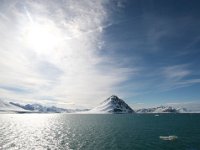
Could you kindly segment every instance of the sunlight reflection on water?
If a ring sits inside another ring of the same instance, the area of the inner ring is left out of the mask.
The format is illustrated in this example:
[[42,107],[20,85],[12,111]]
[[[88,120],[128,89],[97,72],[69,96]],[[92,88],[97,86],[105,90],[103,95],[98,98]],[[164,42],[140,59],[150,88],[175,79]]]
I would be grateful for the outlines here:
[[[62,140],[62,135],[63,125],[62,127],[63,122],[58,122],[59,116],[60,115],[54,114],[22,114],[9,114],[5,115],[2,115],[0,119],[4,121],[2,122],[1,123],[0,129],[1,137],[1,142],[0,144],[2,149],[33,149],[57,149],[60,145],[64,144],[67,150],[68,148],[68,143],[65,142],[63,144]],[[66,130],[65,131],[70,132],[72,131],[64,129]]]

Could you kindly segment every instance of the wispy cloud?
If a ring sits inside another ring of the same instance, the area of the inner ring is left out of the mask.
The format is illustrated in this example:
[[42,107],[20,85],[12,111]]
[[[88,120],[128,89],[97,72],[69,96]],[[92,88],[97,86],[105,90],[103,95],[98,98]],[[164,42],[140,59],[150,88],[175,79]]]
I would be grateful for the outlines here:
[[127,90],[129,95],[130,94],[132,90],[132,98],[135,94],[135,96],[139,97],[143,95],[149,95],[153,94],[158,95],[161,93],[168,91],[171,91],[185,87],[189,87],[193,85],[198,84],[200,83],[199,75],[197,75],[197,71],[191,68],[192,64],[179,64],[175,65],[170,65],[160,66],[154,69],[153,71],[148,68],[143,67],[134,79],[133,77],[131,83],[127,83],[125,87],[123,85],[123,88]]
[[[98,55],[98,51],[101,49],[103,29],[110,25],[107,22],[109,16],[106,6],[108,4],[103,1],[68,1],[26,1],[14,2],[12,1],[2,2],[0,14],[0,46],[0,67],[1,71],[0,78],[1,97],[27,99],[35,101],[53,99],[61,102],[86,103],[95,104],[111,94],[117,89],[114,87],[127,80],[134,72],[134,70],[115,63],[115,59]],[[17,89],[26,89],[23,94],[19,93]]]
[[157,90],[162,92],[164,91],[168,91],[176,89],[190,86],[196,84],[200,83],[200,81],[198,77],[195,78],[196,71],[190,68],[190,64],[178,64],[180,65],[175,65],[160,67],[156,72],[151,75],[154,76],[151,80],[155,81],[155,86],[154,86]]
[[188,69],[187,68],[188,65],[184,65],[186,64],[182,65],[176,65],[164,67],[162,68],[162,72],[165,77],[165,78],[175,80],[179,80],[191,74],[191,71]]

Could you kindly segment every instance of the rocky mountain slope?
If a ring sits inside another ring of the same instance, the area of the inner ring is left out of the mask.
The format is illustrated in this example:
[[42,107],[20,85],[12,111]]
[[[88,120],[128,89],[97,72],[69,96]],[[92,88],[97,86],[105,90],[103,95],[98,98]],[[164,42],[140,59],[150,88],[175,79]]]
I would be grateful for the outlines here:
[[124,100],[121,99],[114,95],[111,96],[100,104],[100,105],[94,108],[89,111],[91,113],[134,113],[134,111],[129,105],[128,107],[128,103],[127,105]]

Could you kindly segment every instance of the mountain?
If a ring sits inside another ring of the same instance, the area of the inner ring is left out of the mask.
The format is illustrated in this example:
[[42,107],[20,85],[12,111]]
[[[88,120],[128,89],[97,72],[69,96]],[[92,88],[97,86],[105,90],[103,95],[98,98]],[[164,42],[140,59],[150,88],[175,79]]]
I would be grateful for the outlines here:
[[0,113],[72,113],[86,111],[90,110],[88,109],[79,109],[75,108],[73,109],[69,109],[61,108],[53,106],[43,105],[35,103],[36,104],[22,104],[14,102],[10,102],[8,101],[13,101],[15,100],[3,99],[0,98]]
[[58,113],[65,112],[69,112],[70,110],[65,109],[56,107],[54,106],[49,106],[51,107],[44,106],[40,104],[28,104],[24,105],[12,102],[10,102],[10,104],[15,106],[18,107],[23,108],[21,109],[28,110],[34,112],[49,113]]
[[30,112],[26,110],[24,110],[24,109],[11,104],[8,102],[4,100],[0,99],[0,112],[8,112],[17,113],[21,113]]
[[[96,113],[135,113],[135,112],[131,107],[126,104],[124,100],[121,99],[114,95],[112,95],[104,101],[98,106],[90,110],[88,109],[68,109],[45,105],[37,104],[21,104],[14,102],[9,102],[9,100],[1,99],[0,100],[0,113],[48,113]],[[146,108],[136,110],[136,113],[199,113],[199,111],[192,111],[183,107],[167,106],[158,106],[160,107]]]
[[104,101],[97,107],[91,110],[87,109],[66,109],[53,106],[47,106],[39,104],[21,104],[14,102],[3,102],[3,100],[0,104],[0,111],[4,111],[8,112],[12,110],[14,112],[27,112],[32,113],[30,112],[37,113],[74,113],[78,112],[95,113],[134,113],[134,110],[129,106],[121,99],[114,95],[113,95]]
[[160,107],[149,108],[145,108],[136,110],[137,113],[187,113],[188,112],[186,108],[175,108],[171,106],[158,106]]
[[23,105],[18,103],[10,102],[10,104],[15,106],[18,107],[23,108],[21,109],[32,111],[30,112],[46,113],[71,113],[83,111],[85,111],[88,109],[66,109],[53,106],[44,106],[40,104],[29,104]]
[[134,111],[131,107],[126,104],[124,100],[120,99],[117,96],[113,95],[104,101],[98,106],[90,110],[89,113],[134,113]]

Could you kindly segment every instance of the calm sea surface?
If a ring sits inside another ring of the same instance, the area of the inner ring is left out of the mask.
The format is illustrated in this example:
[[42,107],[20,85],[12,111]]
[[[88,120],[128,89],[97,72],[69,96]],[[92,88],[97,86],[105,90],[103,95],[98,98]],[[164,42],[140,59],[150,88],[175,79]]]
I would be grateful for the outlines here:
[[[111,149],[116,150],[120,149],[125,150],[196,150],[200,150],[200,114],[162,114],[158,117],[155,117],[154,114],[145,114],[123,115],[106,115],[78,114],[0,114],[0,149],[25,149],[29,150],[52,149],[59,149],[63,150],[67,149],[98,150],[107,150]],[[175,141],[162,141],[158,136],[175,135],[179,138]]]

